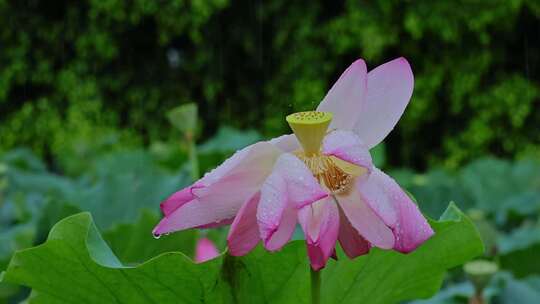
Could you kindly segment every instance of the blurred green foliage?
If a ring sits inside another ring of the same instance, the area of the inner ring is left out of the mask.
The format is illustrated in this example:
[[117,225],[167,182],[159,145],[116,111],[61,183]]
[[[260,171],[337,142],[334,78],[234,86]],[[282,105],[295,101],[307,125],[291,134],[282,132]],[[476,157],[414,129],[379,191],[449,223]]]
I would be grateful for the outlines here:
[[[160,148],[103,152],[84,159],[73,159],[67,163],[71,168],[58,168],[64,172],[70,172],[73,176],[60,175],[47,170],[46,164],[28,149],[16,149],[0,154],[0,273],[4,270],[14,252],[43,242],[52,226],[62,218],[81,211],[90,211],[96,224],[104,233],[104,237],[121,261],[127,265],[140,263],[164,252],[180,251],[192,257],[197,234],[194,230],[165,237],[157,243],[150,232],[160,219],[159,202],[172,193],[188,184],[191,180],[186,142],[179,142],[175,145],[159,144]],[[198,158],[205,171],[221,162],[233,152],[259,139],[260,135],[254,131],[244,133],[225,126],[218,136],[202,144]],[[0,286],[0,304],[10,299],[12,304],[26,295],[19,288],[2,282]],[[207,236],[223,246],[225,235],[218,231],[211,231]],[[226,146],[218,145],[225,135],[232,135]]]
[[180,104],[197,100],[203,124],[202,138],[208,138],[223,122],[236,127],[261,129],[264,136],[273,136],[288,131],[283,116],[294,111],[314,108],[341,72],[357,57],[365,57],[370,68],[398,56],[407,56],[415,72],[415,93],[406,114],[387,141],[388,163],[422,168],[435,162],[453,168],[486,153],[512,157],[539,153],[540,132],[535,128],[540,122],[540,39],[540,6],[536,0],[405,1],[322,1],[312,2],[225,0],[191,1],[112,0],[62,1],[0,1],[0,135],[0,149],[7,150],[20,145],[28,146],[50,160],[58,160],[63,168],[72,158],[84,158],[103,150],[139,146],[172,139],[179,134],[167,124],[165,112]]
[[[254,303],[307,304],[312,302],[309,296],[310,281],[309,266],[304,241],[293,242],[277,253],[270,253],[260,246],[247,255],[239,257],[223,254],[206,263],[196,264],[182,252],[172,252],[160,255],[144,263],[126,267],[105,242],[96,228],[89,213],[81,213],[62,220],[53,227],[46,242],[40,246],[15,253],[0,283],[10,282],[32,287],[32,292],[28,302],[46,304],[68,304],[81,301],[88,303],[183,303],[250,304]],[[322,273],[321,304],[351,304],[355,303],[376,304],[400,303],[406,299],[425,298],[432,295],[438,290],[446,270],[481,254],[483,247],[473,223],[453,204],[451,203],[439,221],[430,221],[436,234],[415,252],[407,255],[373,248],[369,255],[349,260],[342,251],[336,254],[341,257],[339,262],[330,261]],[[185,231],[174,235],[190,233]]]
[[[60,219],[81,211],[90,211],[105,240],[119,259],[126,265],[135,265],[165,252],[179,251],[192,256],[197,232],[192,230],[167,236],[156,242],[151,235],[151,228],[159,221],[158,201],[190,182],[189,164],[181,143],[178,148],[162,143],[160,149],[115,151],[84,160],[86,165],[72,177],[58,175],[47,170],[44,163],[27,150],[14,150],[0,155],[0,180],[4,186],[0,187],[0,270],[5,269],[10,258],[14,252],[43,242],[52,226]],[[486,289],[486,297],[496,299],[493,303],[515,303],[516,296],[524,297],[522,303],[536,303],[540,298],[534,286],[540,276],[539,236],[540,214],[540,162],[533,160],[508,161],[492,158],[483,158],[468,164],[457,170],[434,168],[422,174],[405,168],[389,172],[415,198],[423,212],[433,218],[439,217],[449,201],[455,201],[470,217],[477,226],[486,248],[485,258],[495,260],[502,270]],[[253,131],[241,132],[230,127],[223,127],[215,136],[198,147],[198,157],[205,171],[219,163],[234,151],[259,139],[260,135]],[[465,303],[474,290],[460,271],[455,269],[447,278],[443,291],[426,303]],[[0,300],[24,298],[26,294],[14,286],[0,283]],[[226,229],[202,231],[224,248]],[[379,148],[373,157],[380,166],[385,166],[385,149]],[[225,146],[221,144],[224,136],[230,139]]]

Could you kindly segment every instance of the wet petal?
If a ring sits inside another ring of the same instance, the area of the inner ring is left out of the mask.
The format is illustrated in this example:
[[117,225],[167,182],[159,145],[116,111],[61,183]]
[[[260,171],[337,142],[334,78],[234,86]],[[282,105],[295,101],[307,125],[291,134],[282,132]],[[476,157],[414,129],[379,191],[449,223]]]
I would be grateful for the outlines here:
[[347,194],[339,195],[337,197],[338,202],[348,220],[361,236],[375,246],[380,248],[387,249],[393,248],[394,244],[394,236],[391,229],[387,227],[380,217],[361,199],[354,186]]
[[260,192],[258,192],[246,202],[239,211],[234,220],[229,231],[227,240],[230,254],[234,256],[241,256],[246,254],[252,250],[258,243],[260,239],[256,216],[258,206],[260,198]]
[[165,217],[186,203],[194,199],[195,198],[192,191],[195,187],[196,188],[204,187],[200,184],[196,183],[179,191],[178,191],[172,195],[159,205]]
[[[162,209],[167,210],[166,215],[154,230],[155,234],[161,234],[196,227],[208,227],[222,224],[233,218],[244,203],[259,190],[266,177],[270,173],[275,160],[281,152],[271,144],[267,142],[261,142],[245,148],[235,154],[221,165],[207,174],[190,188],[192,200],[185,202],[174,199],[169,199],[162,205]],[[183,198],[190,196],[187,190],[177,196]]]
[[190,228],[206,228],[215,227],[220,225],[228,220],[233,218],[239,208],[232,207],[222,203],[202,203],[197,200],[192,200],[162,219],[152,232],[156,235],[159,235]]
[[355,133],[351,131],[337,130],[330,133],[324,138],[323,145],[323,154],[328,155],[332,155],[340,159],[364,168],[371,172],[372,164],[372,159],[367,147]]
[[201,263],[212,259],[218,256],[220,254],[219,253],[216,247],[213,243],[213,242],[206,238],[202,238],[197,241],[195,257],[195,262],[197,263]]
[[259,142],[243,149],[236,153],[217,168],[208,173],[199,181],[205,187],[197,187],[192,190],[193,194],[201,201],[211,202],[217,200],[225,200],[232,201],[239,207],[258,190],[266,178],[270,173],[275,162],[281,153],[278,149],[268,142]]
[[394,127],[402,115],[412,95],[414,83],[414,77],[410,66],[405,58],[399,58],[379,66],[368,73],[367,80],[367,94],[361,111],[358,115],[354,129],[368,147],[370,148],[376,145],[382,141]]
[[[293,207],[300,208],[308,204],[310,204],[324,197],[328,196],[328,193],[322,189],[320,185],[306,165],[298,158],[292,154],[287,153],[281,155],[277,160],[270,176],[278,177],[286,183],[286,187],[283,189],[278,189],[285,191],[287,201],[291,203]],[[273,185],[266,180],[262,189],[264,190],[266,185],[271,187]],[[268,193],[271,190],[267,188]]]
[[316,111],[324,111],[333,113],[334,118],[328,129],[342,129],[349,130],[353,128],[358,118],[358,114],[363,107],[364,100],[366,95],[367,79],[367,70],[365,62],[361,59],[359,59],[349,66],[332,87],[318,107]]
[[300,148],[300,144],[299,144],[298,140],[294,134],[287,134],[289,135],[284,135],[271,139],[269,142],[284,152],[292,152]]
[[363,255],[368,253],[370,249],[370,245],[358,232],[352,225],[341,209],[340,210],[340,219],[339,234],[338,238],[341,246],[348,257],[352,259],[358,256]]
[[335,202],[331,197],[327,197],[310,205],[304,207],[299,210],[298,219],[305,233],[309,258],[313,269],[318,270],[324,267],[334,252],[335,246],[337,240],[339,227],[339,212]]
[[200,225],[193,228],[205,229],[216,228],[232,224],[234,218],[227,218],[229,219],[225,219],[202,225]]
[[270,250],[276,250],[282,247],[290,238],[293,232],[296,221],[296,217],[297,209],[310,204],[329,195],[321,188],[321,187],[308,169],[301,160],[291,154],[283,154],[277,161],[273,171],[261,188],[261,197],[257,213],[257,219],[260,231],[261,238],[264,242],[265,247]]
[[368,179],[358,183],[358,190],[362,198],[394,232],[396,241],[393,248],[401,252],[409,252],[415,249],[426,240],[430,238],[434,232],[416,205],[393,179],[375,167]]
[[291,206],[287,206],[282,210],[278,225],[269,233],[267,238],[264,241],[264,245],[267,250],[272,251],[276,251],[282,248],[291,238],[294,232],[296,226],[297,218],[297,210]]

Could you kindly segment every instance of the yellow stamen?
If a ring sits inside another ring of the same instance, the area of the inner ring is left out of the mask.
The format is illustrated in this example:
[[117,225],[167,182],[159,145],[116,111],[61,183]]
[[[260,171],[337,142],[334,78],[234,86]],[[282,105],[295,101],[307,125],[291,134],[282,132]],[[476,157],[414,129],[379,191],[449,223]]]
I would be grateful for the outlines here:
[[367,169],[348,162],[338,158],[334,156],[330,156],[330,157],[335,165],[344,172],[349,175],[356,177],[360,176],[366,173],[367,173]]
[[357,177],[367,172],[366,169],[347,162],[333,156],[322,155],[306,156],[302,151],[298,151],[294,154],[303,161],[321,185],[334,194],[338,194],[346,191],[353,180]]
[[328,112],[309,111],[305,112],[299,112],[287,116],[286,119],[303,148],[304,152],[307,156],[314,155],[318,155],[320,151],[322,142],[332,118],[332,114]]
[[301,145],[303,150],[298,150],[293,153],[303,161],[321,185],[333,194],[346,193],[355,178],[366,173],[366,169],[338,158],[334,156],[321,154],[321,146],[329,125],[332,119],[332,113],[324,112],[310,111],[312,112],[299,112],[287,116],[286,119]]

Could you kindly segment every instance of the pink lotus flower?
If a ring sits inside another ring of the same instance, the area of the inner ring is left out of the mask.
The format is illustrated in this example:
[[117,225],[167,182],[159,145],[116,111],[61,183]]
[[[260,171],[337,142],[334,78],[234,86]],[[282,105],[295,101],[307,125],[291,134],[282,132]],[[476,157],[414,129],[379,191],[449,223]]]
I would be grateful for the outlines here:
[[315,271],[325,266],[328,259],[335,254],[335,247],[338,240],[346,254],[351,258],[367,253],[372,246],[409,253],[433,235],[433,231],[417,207],[393,179],[373,166],[369,149],[380,143],[393,128],[401,116],[412,94],[414,80],[410,66],[404,58],[398,58],[376,68],[368,73],[364,61],[360,59],[353,63],[340,77],[315,111],[296,113],[288,116],[287,121],[295,133],[252,145],[243,149],[191,186],[175,193],[160,205],[165,216],[153,231],[155,235],[191,228],[204,228],[232,224],[227,238],[230,255],[245,255],[262,240],[266,249],[273,251],[281,249],[290,239],[298,221],[304,232],[311,264]]
[[200,263],[213,259],[219,255],[219,253],[216,247],[213,242],[206,238],[202,238],[197,241],[196,245],[195,254],[195,259],[194,259],[196,263]]

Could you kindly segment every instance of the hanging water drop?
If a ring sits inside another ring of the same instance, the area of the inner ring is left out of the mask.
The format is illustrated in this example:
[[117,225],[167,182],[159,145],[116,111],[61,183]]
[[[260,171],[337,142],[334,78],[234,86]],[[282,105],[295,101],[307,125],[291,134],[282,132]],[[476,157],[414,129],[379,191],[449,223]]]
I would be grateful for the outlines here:
[[152,233],[152,234],[154,238],[155,239],[159,239],[161,236],[161,234],[157,233]]

